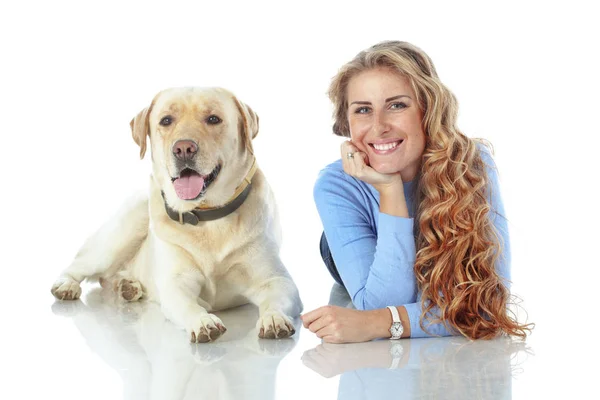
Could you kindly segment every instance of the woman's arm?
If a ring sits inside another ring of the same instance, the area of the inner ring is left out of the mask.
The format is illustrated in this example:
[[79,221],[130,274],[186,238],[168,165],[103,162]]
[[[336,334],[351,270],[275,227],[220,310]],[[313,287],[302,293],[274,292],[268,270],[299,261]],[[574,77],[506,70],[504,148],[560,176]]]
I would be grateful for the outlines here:
[[416,252],[413,231],[413,219],[394,216],[381,212],[376,218],[368,207],[373,207],[371,195],[357,180],[344,173],[341,169],[328,168],[321,172],[314,189],[314,198],[335,264],[355,307],[364,310],[379,308],[385,305],[411,303],[416,300],[416,281],[413,270]]
[[[391,337],[390,329],[392,322],[391,312],[387,308],[372,310],[360,310],[350,309],[331,305],[322,307],[305,314],[301,317],[304,327],[308,329],[326,342],[333,343],[355,343],[369,341],[376,339]],[[411,327],[405,307],[398,307],[400,317],[404,330],[402,337],[406,338],[411,336]]]

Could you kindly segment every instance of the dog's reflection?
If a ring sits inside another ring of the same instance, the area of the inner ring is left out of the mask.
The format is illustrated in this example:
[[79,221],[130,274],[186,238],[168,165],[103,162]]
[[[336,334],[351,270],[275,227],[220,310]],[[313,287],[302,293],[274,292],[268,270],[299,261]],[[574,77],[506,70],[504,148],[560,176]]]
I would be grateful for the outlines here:
[[216,313],[228,327],[227,333],[215,343],[193,344],[186,341],[185,331],[179,329],[164,317],[159,305],[149,302],[122,303],[113,294],[97,288],[89,292],[83,301],[64,302],[56,301],[52,307],[54,313],[72,318],[75,324],[92,350],[121,375],[124,387],[124,399],[186,399],[190,398],[237,399],[274,399],[276,370],[282,358],[295,347],[300,330],[298,321],[294,321],[297,333],[292,338],[273,340],[259,339],[255,326],[258,315],[257,307],[250,305]]
[[[340,375],[338,399],[420,398],[461,399],[473,398],[480,399],[494,398],[507,399],[511,398],[511,378],[519,373],[523,360],[533,352],[524,342],[512,340],[506,337],[488,341],[471,341],[457,337],[390,340],[381,340],[364,343],[348,344],[336,344],[322,343],[315,348],[304,352],[302,358],[303,364],[326,378]],[[333,287],[331,295],[330,304],[347,305],[349,300],[339,287]]]

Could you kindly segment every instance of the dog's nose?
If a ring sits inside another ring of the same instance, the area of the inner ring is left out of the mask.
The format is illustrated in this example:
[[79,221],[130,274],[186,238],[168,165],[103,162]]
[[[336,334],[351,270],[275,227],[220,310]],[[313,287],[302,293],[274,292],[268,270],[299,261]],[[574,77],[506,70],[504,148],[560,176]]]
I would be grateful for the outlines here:
[[198,150],[198,146],[194,142],[190,140],[179,140],[174,144],[172,149],[173,153],[177,159],[184,160],[189,160],[193,158],[196,154]]

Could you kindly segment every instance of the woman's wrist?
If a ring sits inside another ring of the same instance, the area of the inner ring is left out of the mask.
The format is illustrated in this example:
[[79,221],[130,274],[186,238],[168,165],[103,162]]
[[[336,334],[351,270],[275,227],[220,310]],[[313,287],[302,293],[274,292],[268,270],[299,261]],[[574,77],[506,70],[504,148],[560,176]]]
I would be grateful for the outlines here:
[[404,306],[399,306],[401,307],[397,307],[397,308],[399,312],[399,316],[403,327],[403,331],[402,338],[410,338],[411,336],[411,330],[410,321],[407,310]]
[[[370,314],[369,328],[370,326],[370,340],[385,338],[390,338],[391,336],[390,328],[393,320],[390,311],[386,308],[368,311]],[[411,334],[410,321],[405,306],[401,306],[397,307],[403,328],[402,338],[408,338]]]
[[405,197],[403,184],[401,180],[400,181],[385,185],[378,185],[375,189],[379,192],[380,198],[380,212],[391,215],[400,217],[409,218],[408,209]]

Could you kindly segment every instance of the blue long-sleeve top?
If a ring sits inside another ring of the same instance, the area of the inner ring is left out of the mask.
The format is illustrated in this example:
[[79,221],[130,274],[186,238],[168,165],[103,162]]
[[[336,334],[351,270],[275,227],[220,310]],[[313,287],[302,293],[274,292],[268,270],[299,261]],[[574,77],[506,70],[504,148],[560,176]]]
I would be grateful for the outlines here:
[[[335,265],[355,307],[360,310],[378,309],[391,305],[405,307],[410,321],[411,337],[447,336],[456,334],[446,329],[443,323],[430,324],[426,323],[427,333],[420,327],[421,305],[421,294],[418,290],[414,270],[416,255],[415,237],[413,231],[415,206],[412,181],[404,183],[404,191],[410,218],[393,216],[379,211],[379,194],[374,187],[343,172],[342,161],[338,160],[322,169],[314,186],[314,198]],[[497,171],[491,155],[484,146],[478,146],[487,170],[491,210],[488,216],[492,221],[502,239],[501,253],[495,269],[508,287],[510,280],[510,246],[507,223],[500,192]]]

